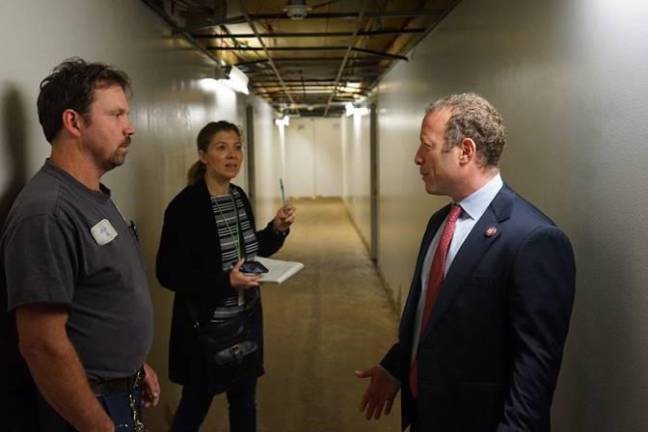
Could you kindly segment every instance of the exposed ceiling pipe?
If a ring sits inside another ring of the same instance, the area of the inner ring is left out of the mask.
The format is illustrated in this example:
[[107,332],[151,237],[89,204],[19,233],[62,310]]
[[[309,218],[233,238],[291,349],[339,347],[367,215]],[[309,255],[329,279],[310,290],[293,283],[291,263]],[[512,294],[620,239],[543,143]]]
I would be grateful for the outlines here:
[[[303,63],[312,62],[316,63],[320,62],[324,63],[331,62],[340,62],[345,57],[337,56],[335,57],[300,57],[292,58],[280,57],[272,58],[276,65],[277,62],[284,63]],[[354,64],[372,64],[382,61],[378,58],[369,54],[369,56],[353,57]],[[269,62],[267,59],[261,59],[250,61],[237,63],[236,67],[246,67],[256,65],[261,65]]]
[[[320,78],[312,79],[314,78],[309,78],[303,80],[304,83],[328,83],[332,84],[335,82],[334,78],[329,79],[325,78]],[[284,82],[288,85],[301,85],[302,79],[284,79]],[[257,81],[251,85],[255,86],[259,86],[265,83],[270,84],[274,84],[279,82],[272,80],[255,80]]]
[[223,36],[230,39],[236,48],[241,46],[239,43],[238,39],[233,35],[231,33],[228,28],[224,25],[219,26],[222,32],[223,30]]
[[183,37],[195,48],[214,62],[218,68],[221,68],[220,62],[210,51],[205,48],[188,32],[177,26],[174,21],[170,19],[163,9],[159,6],[157,2],[153,0],[143,0],[144,3],[163,19],[172,30],[173,34],[179,35]]
[[[300,70],[300,75],[302,82],[303,97],[306,97],[306,84],[304,80],[303,72],[304,71]],[[285,86],[285,83],[284,84]]]
[[357,47],[353,47],[352,50],[356,52],[364,53],[369,55],[383,58],[387,58],[399,60],[410,61],[406,56],[384,52],[380,52],[368,49],[359,48]]
[[351,42],[348,47],[339,69],[336,78],[335,87],[333,91],[330,95],[324,110],[324,118],[328,114],[329,108],[333,99],[337,92],[337,88],[340,82],[341,77],[344,71],[351,52],[357,41],[360,36],[358,34],[361,30],[361,23],[370,0],[364,0],[361,12],[358,14],[358,18],[356,30],[354,31],[353,38]]
[[345,50],[349,47],[345,46],[283,46],[261,47],[252,47],[248,46],[242,47],[229,47],[207,46],[207,49],[223,50],[234,51],[334,51]]
[[296,104],[287,88],[280,73],[272,59],[268,50],[263,40],[260,36],[254,24],[250,18],[249,14],[246,7],[245,8],[244,0],[240,0],[240,4],[241,10],[248,24],[252,30],[264,50],[264,52],[270,64],[278,79],[281,84],[286,95],[289,99],[292,105]]
[[[248,47],[240,46],[230,47],[208,46],[206,48],[211,50],[232,51],[289,51],[293,52],[298,51],[336,51],[347,50],[348,46],[292,46],[270,47]],[[374,56],[385,58],[395,59],[408,61],[407,57],[395,54],[354,47],[352,47],[352,51],[360,52]]]
[[[419,35],[413,44],[415,46],[429,34],[434,29],[438,26],[460,1],[461,0],[455,0],[453,5],[449,6],[446,11],[439,14],[439,18],[434,25],[428,25],[426,32]],[[375,78],[368,88],[372,91],[376,90],[378,85],[388,72],[392,70],[396,64],[396,62],[392,62],[388,67],[384,68],[384,70],[379,74]],[[412,23],[413,19],[411,19],[403,26],[406,27]],[[421,5],[425,3],[425,1],[421,0]]]
[[[353,32],[338,31],[340,32],[293,32],[291,33],[281,32],[259,33],[260,37],[267,38],[291,38],[314,37],[348,37],[353,35]],[[407,28],[403,29],[388,29],[368,31],[363,31],[359,32],[359,36],[382,36],[396,34],[410,34],[423,33],[427,30],[424,28]],[[229,33],[231,34],[199,35],[194,35],[194,38],[199,39],[218,39],[235,37],[233,38],[252,38],[256,36],[252,33],[237,33],[239,34]]]
[[[403,11],[363,12],[361,16],[371,18],[402,18],[422,16],[435,16],[444,15],[445,9],[419,9],[421,10]],[[198,31],[216,27],[220,25],[240,24],[248,22],[246,16],[235,16],[208,24],[185,29],[188,31]],[[356,19],[360,18],[360,12],[341,12],[339,13],[318,13],[308,14],[304,19]],[[290,19],[285,13],[269,13],[265,14],[248,14],[249,20],[273,20]]]

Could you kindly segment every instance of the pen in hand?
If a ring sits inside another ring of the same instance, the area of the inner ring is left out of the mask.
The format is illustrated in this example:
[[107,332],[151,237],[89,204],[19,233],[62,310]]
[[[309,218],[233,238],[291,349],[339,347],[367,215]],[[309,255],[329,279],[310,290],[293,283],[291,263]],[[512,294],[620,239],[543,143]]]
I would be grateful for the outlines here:
[[290,204],[286,200],[285,190],[284,185],[282,178],[280,178],[279,181],[281,195],[282,207],[278,211],[273,221],[273,224],[276,229],[281,232],[285,232],[294,223],[295,217],[294,219],[295,208]]
[[283,182],[282,178],[279,178],[280,189],[281,195],[282,207],[286,208],[286,202],[285,191]]

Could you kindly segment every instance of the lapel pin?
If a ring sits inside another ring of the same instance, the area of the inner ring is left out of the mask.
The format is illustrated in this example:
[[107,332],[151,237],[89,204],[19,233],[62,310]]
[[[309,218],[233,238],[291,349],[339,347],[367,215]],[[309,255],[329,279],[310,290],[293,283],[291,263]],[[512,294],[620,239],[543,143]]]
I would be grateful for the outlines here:
[[496,233],[497,235],[497,228],[493,226],[486,228],[485,234],[486,237],[493,237]]

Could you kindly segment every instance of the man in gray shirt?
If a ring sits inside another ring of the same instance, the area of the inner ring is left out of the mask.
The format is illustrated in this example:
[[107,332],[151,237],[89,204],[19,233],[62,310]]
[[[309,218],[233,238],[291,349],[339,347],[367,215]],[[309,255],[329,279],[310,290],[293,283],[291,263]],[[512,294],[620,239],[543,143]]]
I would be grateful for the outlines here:
[[[145,362],[152,340],[152,309],[143,262],[133,225],[126,222],[110,197],[110,192],[100,181],[101,176],[124,162],[134,129],[128,118],[129,108],[126,94],[131,84],[124,73],[106,65],[73,59],[60,64],[41,84],[38,105],[39,118],[46,138],[52,145],[51,156],[18,196],[7,219],[0,242],[1,273],[0,281],[6,289],[8,309],[15,318],[19,351],[38,390],[33,407],[19,407],[13,412],[25,412],[27,416],[14,415],[13,430],[65,431],[69,430],[96,431],[141,430],[140,404],[155,405],[159,399],[159,386],[156,374]],[[18,385],[14,391],[29,391],[29,385]],[[18,400],[27,401],[19,395],[11,395]]]

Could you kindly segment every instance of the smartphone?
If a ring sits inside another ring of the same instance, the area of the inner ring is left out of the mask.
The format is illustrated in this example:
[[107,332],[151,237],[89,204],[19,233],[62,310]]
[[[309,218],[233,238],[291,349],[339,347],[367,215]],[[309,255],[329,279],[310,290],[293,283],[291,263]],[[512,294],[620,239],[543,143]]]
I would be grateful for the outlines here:
[[269,271],[264,265],[259,262],[252,260],[248,260],[243,263],[240,268],[240,273],[253,274],[261,274],[269,272]]

